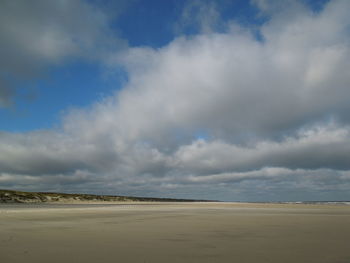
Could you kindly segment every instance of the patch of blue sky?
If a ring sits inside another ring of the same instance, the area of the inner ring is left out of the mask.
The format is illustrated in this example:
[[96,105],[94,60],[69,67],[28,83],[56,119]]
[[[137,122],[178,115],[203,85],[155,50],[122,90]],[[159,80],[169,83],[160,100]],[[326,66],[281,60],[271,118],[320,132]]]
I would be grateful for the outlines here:
[[[121,14],[115,21],[113,25],[120,33],[121,37],[127,39],[130,46],[146,46],[154,48],[159,48],[169,43],[180,34],[189,36],[200,33],[198,26],[195,22],[195,18],[198,8],[191,9],[190,16],[193,16],[193,24],[188,24],[179,32],[175,32],[176,25],[181,18],[182,10],[189,1],[181,0],[151,0],[147,1],[137,1],[127,9],[125,13]],[[214,32],[225,32],[227,28],[224,24],[232,19],[237,23],[247,26],[252,25],[260,25],[267,19],[259,15],[259,10],[255,7],[245,0],[230,1],[222,0],[216,1],[200,1],[200,4],[207,5],[211,4],[216,8],[220,15],[219,21],[213,27]]]
[[121,14],[115,22],[114,26],[119,30],[121,37],[127,39],[129,44],[131,47],[140,46],[146,46],[154,48],[159,48],[171,42],[174,38],[174,25],[179,18],[182,9],[186,1],[184,0],[149,0],[147,1],[137,1],[128,7],[125,13]]
[[[48,74],[42,79],[38,81],[25,82],[26,92],[31,95],[32,99],[24,94],[17,96],[13,110],[5,109],[0,109],[0,117],[2,121],[2,125],[0,125],[0,130],[4,131],[21,132],[39,129],[48,129],[59,125],[62,111],[75,107],[84,108],[103,98],[112,94],[117,90],[121,88],[124,81],[124,74],[121,70],[108,75],[101,73],[101,66],[97,64],[84,62],[73,62],[60,67],[51,68]],[[18,91],[22,91],[21,87],[19,87]]]
[[317,13],[318,12],[322,11],[325,5],[330,1],[332,0],[303,0],[303,1],[312,11]]
[[211,137],[208,132],[204,130],[199,130],[201,131],[197,131],[194,135],[194,138],[197,140],[209,141]]

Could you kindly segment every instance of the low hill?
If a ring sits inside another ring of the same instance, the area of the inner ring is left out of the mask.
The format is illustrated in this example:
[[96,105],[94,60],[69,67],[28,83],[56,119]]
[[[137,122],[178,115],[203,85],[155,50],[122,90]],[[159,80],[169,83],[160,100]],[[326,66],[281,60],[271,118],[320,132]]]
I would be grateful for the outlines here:
[[53,193],[51,192],[28,192],[8,190],[0,190],[0,203],[35,203],[54,202],[58,203],[60,202],[64,203],[71,202],[111,202],[134,201],[162,202],[193,202],[202,201],[209,202],[209,200],[178,199],[168,198],[158,198],[144,197],[122,196],[104,195],[82,194]]

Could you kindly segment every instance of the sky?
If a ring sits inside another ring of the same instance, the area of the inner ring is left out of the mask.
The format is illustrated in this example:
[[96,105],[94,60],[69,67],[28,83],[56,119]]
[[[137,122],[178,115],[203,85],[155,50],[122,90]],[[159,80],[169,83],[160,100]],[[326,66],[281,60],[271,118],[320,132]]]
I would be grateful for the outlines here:
[[350,0],[250,0],[131,0],[32,0],[2,0],[0,6],[0,189],[14,189],[28,191],[45,191],[183,198],[210,199],[229,201],[261,201],[350,200],[350,15]]

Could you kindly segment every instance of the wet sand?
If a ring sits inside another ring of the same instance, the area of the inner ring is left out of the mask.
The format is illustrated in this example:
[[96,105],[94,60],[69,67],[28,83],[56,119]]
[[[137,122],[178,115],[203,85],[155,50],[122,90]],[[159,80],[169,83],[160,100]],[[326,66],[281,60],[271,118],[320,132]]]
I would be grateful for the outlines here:
[[253,204],[221,203],[150,203],[146,204],[132,203],[131,204],[45,205],[0,205],[0,261],[12,263],[23,262],[29,263],[34,262],[82,262],[86,263],[95,262],[192,262],[285,263],[305,262],[310,263],[350,263],[350,206],[333,205]]

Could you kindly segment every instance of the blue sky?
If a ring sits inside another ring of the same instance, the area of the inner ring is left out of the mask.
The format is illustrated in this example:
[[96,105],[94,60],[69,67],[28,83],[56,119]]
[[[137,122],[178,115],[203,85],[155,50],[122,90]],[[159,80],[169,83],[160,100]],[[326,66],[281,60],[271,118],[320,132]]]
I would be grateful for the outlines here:
[[31,190],[77,192],[250,201],[277,200],[331,200],[350,199],[350,168],[348,161],[350,154],[350,123],[348,102],[350,81],[348,76],[350,47],[348,8],[349,0],[288,0],[284,1],[258,0],[247,1],[241,0],[178,0],[120,1],[96,0],[56,1],[36,0],[32,2],[5,0],[0,5],[0,38],[2,42],[0,69],[0,188]]

